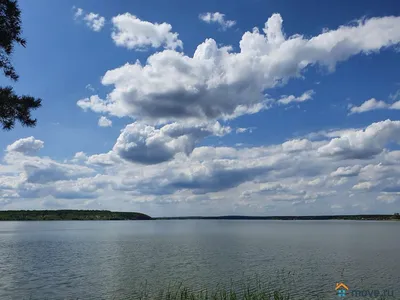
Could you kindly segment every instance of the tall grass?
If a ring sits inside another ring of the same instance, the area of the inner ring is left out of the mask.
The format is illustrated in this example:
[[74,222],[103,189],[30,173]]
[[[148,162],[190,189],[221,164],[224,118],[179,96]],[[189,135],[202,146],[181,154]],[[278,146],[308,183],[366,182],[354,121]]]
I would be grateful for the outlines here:
[[245,290],[239,291],[232,287],[227,289],[221,287],[213,290],[204,289],[199,291],[194,291],[182,285],[174,285],[160,291],[154,295],[150,295],[146,290],[142,290],[138,298],[140,300],[243,300],[288,300],[292,299],[289,294],[287,294],[277,291],[269,291],[260,287],[255,289],[253,287],[247,286]]
[[[283,285],[276,286],[264,282],[258,277],[245,280],[243,279],[238,282],[231,281],[227,286],[218,283],[214,289],[198,288],[189,288],[181,283],[176,283],[170,284],[157,290],[153,287],[148,286],[147,282],[140,284],[132,290],[132,293],[124,293],[117,295],[115,294],[105,298],[95,298],[99,300],[307,300],[311,299],[316,300],[335,299],[339,299],[335,294],[334,290],[330,293],[322,295],[307,295],[301,296],[298,292],[294,294],[290,294],[291,286],[290,280],[285,281]],[[393,297],[380,297],[378,298],[362,298],[365,299],[385,300],[394,299],[398,299]],[[47,298],[31,298],[28,300],[54,300]],[[74,298],[68,300],[87,300],[84,298]]]
[[165,288],[160,289],[156,292],[153,291],[150,293],[146,283],[141,285],[139,292],[134,299],[143,300],[291,300],[293,299],[288,292],[280,291],[276,290],[267,283],[263,283],[257,275],[256,277],[252,278],[243,279],[238,282],[231,281],[228,285],[217,284],[214,289],[199,288],[193,289],[187,287],[181,283],[170,284]]
[[[259,279],[247,281],[240,284],[231,282],[231,285],[227,288],[218,285],[215,289],[208,289],[194,290],[184,286],[183,284],[173,284],[155,293],[149,293],[146,284],[141,287],[139,294],[131,299],[146,300],[305,300],[311,299],[315,300],[338,299],[333,289],[331,296],[312,296],[312,299],[308,296],[302,297],[298,295],[292,295],[288,292],[280,290],[274,290],[267,284],[262,283]],[[362,298],[364,299],[387,300],[396,298],[388,298],[381,297],[377,298]]]

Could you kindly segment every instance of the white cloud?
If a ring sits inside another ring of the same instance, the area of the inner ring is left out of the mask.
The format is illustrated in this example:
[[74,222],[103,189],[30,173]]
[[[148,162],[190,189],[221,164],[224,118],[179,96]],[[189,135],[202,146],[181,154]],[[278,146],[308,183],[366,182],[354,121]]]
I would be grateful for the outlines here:
[[400,89],[395,92],[389,95],[389,99],[392,99],[390,100],[395,101],[400,100]]
[[400,193],[390,193],[382,192],[377,198],[377,200],[382,201],[388,203],[393,203],[400,200]]
[[72,8],[74,12],[74,19],[76,19],[80,18],[83,14],[83,10],[84,9],[80,8],[73,6],[73,8]]
[[98,14],[92,12],[85,14],[85,12],[82,8],[78,8],[74,6],[73,7],[74,15],[74,19],[77,20],[83,20],[90,29],[96,32],[99,32],[104,27],[105,23],[105,18],[103,17]]
[[75,163],[79,162],[83,162],[87,160],[88,158],[88,156],[83,152],[82,151],[75,153],[75,154],[72,160],[71,161]]
[[59,163],[49,158],[43,158],[35,156],[27,156],[26,153],[12,152],[8,152],[4,159],[6,163],[15,167],[21,175],[19,179],[27,183],[47,183],[65,180],[75,179],[92,175],[94,171],[87,167],[74,164]]
[[87,163],[90,165],[94,165],[101,166],[105,167],[115,165],[121,162],[121,160],[117,155],[117,154],[111,151],[107,153],[96,154],[89,157],[88,156]]
[[313,145],[309,140],[305,139],[293,139],[283,143],[282,146],[283,151],[288,152],[295,152],[312,149]]
[[207,23],[216,23],[220,25],[222,30],[225,30],[229,28],[234,26],[236,23],[236,21],[230,20],[225,20],[225,14],[223,14],[218,12],[210,13],[212,12],[208,12],[199,15],[199,19]]
[[101,116],[98,121],[98,126],[103,127],[111,127],[112,125],[112,121],[106,117],[105,116]]
[[312,132],[304,136],[308,139],[313,140],[317,140],[329,138],[334,138],[351,133],[358,130],[360,130],[363,128],[348,128],[344,129],[337,129],[325,130],[321,130],[316,132]]
[[155,127],[136,122],[127,126],[121,133],[113,149],[120,157],[129,161],[145,164],[155,164],[170,160],[178,153],[182,153],[189,155],[193,150],[197,142],[203,138],[210,135],[217,135],[221,136],[230,132],[230,128],[221,126],[218,122],[211,124],[207,124],[185,125],[177,123],[168,124],[158,129]]
[[[391,143],[400,143],[400,121],[385,120],[360,129],[352,128],[319,132],[273,145],[254,147],[244,146],[240,148],[200,146],[202,141],[209,136],[223,136],[232,130],[216,121],[232,119],[241,115],[255,113],[280,103],[285,104],[309,100],[313,94],[309,91],[299,96],[286,96],[272,102],[267,96],[268,89],[285,85],[292,77],[303,77],[307,68],[318,65],[333,71],[336,64],[358,54],[367,55],[400,43],[400,17],[390,17],[366,19],[357,24],[342,26],[335,30],[326,30],[314,38],[297,35],[287,37],[282,30],[282,17],[275,13],[261,30],[256,29],[243,35],[236,53],[231,46],[220,47],[212,38],[199,45],[192,56],[173,50],[181,47],[182,43],[169,24],[153,24],[125,14],[127,22],[120,22],[114,29],[113,36],[121,46],[136,49],[163,47],[167,49],[149,56],[146,62],[128,63],[106,73],[102,79],[102,85],[111,85],[112,91],[101,99],[97,94],[77,102],[77,106],[107,115],[134,117],[135,122],[124,128],[115,144],[108,152],[91,155],[79,151],[72,159],[58,162],[49,158],[31,156],[44,145],[32,142],[22,146],[10,145],[0,166],[0,204],[8,208],[31,208],[37,205],[57,205],[74,208],[95,205],[118,210],[139,208],[145,212],[162,215],[193,213],[232,213],[236,209],[244,214],[271,212],[271,208],[278,214],[306,214],[329,213],[335,207],[347,212],[378,208],[376,199],[396,204],[396,194],[400,189],[400,151],[390,151]],[[236,132],[245,132],[249,128],[238,128]]]
[[88,98],[82,99],[77,102],[78,106],[85,111],[89,110],[90,109],[98,113],[107,112],[108,110],[109,109],[114,111],[114,115],[121,116],[123,115],[122,112],[118,112],[117,108],[111,103],[107,101],[100,99],[97,95],[93,95]]
[[[303,76],[302,72],[308,67],[315,65],[324,66],[333,71],[337,63],[344,61],[357,54],[370,54],[400,43],[400,17],[387,17],[366,19],[354,25],[342,26],[335,30],[327,30],[315,37],[307,38],[301,35],[286,37],[282,30],[282,17],[275,13],[266,23],[262,33],[256,28],[251,32],[244,33],[240,42],[240,52],[233,52],[231,47],[219,47],[214,39],[207,39],[198,46],[192,57],[172,50],[165,50],[149,56],[145,65],[138,61],[132,64],[128,63],[118,68],[106,72],[101,84],[114,86],[113,91],[103,100],[96,95],[79,101],[78,105],[87,109],[118,116],[127,116],[160,122],[193,119],[230,119],[246,113],[254,113],[266,108],[265,91],[278,85],[285,84],[290,78]],[[127,25],[124,31],[115,31],[114,36],[121,45],[129,46],[131,39]],[[166,39],[154,41],[146,35],[143,41],[138,44],[160,46]],[[143,22],[129,15],[120,15],[126,17],[128,24]],[[131,47],[135,47],[140,39],[133,37]]]
[[89,12],[91,13],[85,15],[83,19],[86,21],[87,26],[93,30],[94,31],[99,32],[103,27],[105,23],[105,18],[99,15],[92,12]]
[[112,22],[114,27],[112,37],[116,45],[132,49],[143,50],[149,47],[158,48],[163,46],[168,49],[184,48],[181,40],[178,39],[178,34],[172,31],[172,26],[167,23],[153,23],[146,21],[144,21],[129,13],[125,13],[112,18]]
[[357,176],[359,173],[362,167],[361,165],[353,165],[355,166],[341,167],[340,167],[335,171],[330,174],[333,177],[348,177]]
[[398,101],[390,105],[389,109],[391,109],[400,110],[400,101]]
[[[400,180],[399,151],[382,150],[398,135],[397,130],[385,129],[399,124],[386,121],[369,125],[365,130],[345,129],[336,132],[333,137],[323,136],[321,140],[296,139],[269,146],[235,148],[231,147],[195,147],[197,142],[208,135],[224,135],[230,130],[214,122],[199,125],[174,123],[159,127],[149,126],[136,122],[124,128],[119,139],[111,151],[90,156],[82,152],[76,153],[72,160],[61,163],[45,157],[27,156],[20,152],[5,152],[4,165],[0,165],[0,204],[6,209],[31,208],[47,208],[56,203],[64,208],[140,209],[153,215],[228,213],[258,214],[270,212],[271,207],[278,214],[309,214],[332,213],[332,206],[341,206],[346,213],[357,213],[365,209],[379,212],[385,209],[381,203],[398,205],[396,193],[400,192]],[[361,160],[347,159],[345,167],[341,155],[325,156],[316,151],[338,138],[348,138],[349,134],[374,136],[381,148],[381,152]],[[96,199],[96,203],[92,202],[87,199]],[[168,154],[160,158],[160,153]]]
[[26,162],[23,166],[25,173],[26,177],[26,181],[30,183],[47,183],[54,182],[62,180],[74,179],[87,176],[92,174],[93,170],[85,167],[77,166],[72,166],[58,163],[46,160],[39,160],[35,161],[30,161]]
[[57,184],[52,183],[48,184],[44,183],[36,184],[38,183],[24,183],[19,186],[18,196],[24,198],[34,198],[41,197],[39,198],[51,197],[55,199],[61,199],[76,200],[97,198],[104,188],[108,186],[110,183],[108,176],[101,175],[97,175],[89,178],[81,178],[74,180],[61,180],[57,182]]
[[285,96],[287,95],[282,96],[278,101],[278,103],[287,105],[288,104],[295,102],[304,102],[308,100],[311,100],[313,96],[316,93],[312,90],[305,91],[302,95],[297,97],[293,95]]
[[22,153],[26,155],[32,155],[36,153],[41,149],[43,148],[44,144],[44,142],[40,140],[36,139],[32,136],[31,137],[23,138],[16,141],[10,145],[7,146],[6,151],[11,152],[17,152]]
[[376,184],[375,183],[366,181],[367,182],[361,182],[353,186],[353,189],[356,190],[368,190],[374,187],[375,187]]
[[236,128],[236,133],[245,133],[247,132],[252,133],[254,129],[255,131],[256,127],[249,127],[245,128],[239,127],[240,128]]
[[248,128],[237,128],[236,131],[236,133],[243,133],[248,131]]
[[386,102],[381,100],[379,101],[374,98],[371,98],[363,103],[359,106],[351,106],[350,109],[350,114],[359,113],[361,113],[374,110],[383,109],[396,109],[396,110],[400,109],[400,101],[391,104],[387,103]]
[[95,90],[91,84],[87,84],[85,87],[86,89],[92,92],[96,91]]
[[337,156],[346,159],[364,159],[372,157],[382,152],[386,144],[393,142],[400,143],[400,121],[385,120],[380,122],[374,123],[370,125],[364,130],[355,130],[346,133],[337,138],[332,139],[327,145],[322,145],[317,152],[324,156]]

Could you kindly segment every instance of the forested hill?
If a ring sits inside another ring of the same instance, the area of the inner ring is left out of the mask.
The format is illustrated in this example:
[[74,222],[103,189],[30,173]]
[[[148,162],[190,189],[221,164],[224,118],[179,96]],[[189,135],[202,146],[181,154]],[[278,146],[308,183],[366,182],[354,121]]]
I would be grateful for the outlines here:
[[242,216],[238,215],[218,216],[208,216],[210,217],[200,216],[166,217],[152,218],[155,220],[188,220],[192,219],[211,220],[376,220],[380,221],[389,220],[400,220],[400,216],[399,213],[396,213],[392,215],[387,214],[385,215],[381,214],[361,215],[327,215],[305,216]]
[[134,212],[115,212],[104,210],[13,210],[15,211],[10,210],[6,211],[0,211],[0,221],[19,221],[62,220],[149,220],[152,218],[145,214]]
[[391,215],[373,214],[375,215],[330,215],[308,216],[241,216],[237,215],[219,216],[210,216],[170,217],[165,217],[153,218],[145,214],[134,212],[116,212],[105,210],[10,210],[6,211],[0,211],[0,221],[24,221],[67,220],[191,220],[195,219],[202,220],[377,220],[381,221],[388,220],[400,220],[400,214],[398,213]]

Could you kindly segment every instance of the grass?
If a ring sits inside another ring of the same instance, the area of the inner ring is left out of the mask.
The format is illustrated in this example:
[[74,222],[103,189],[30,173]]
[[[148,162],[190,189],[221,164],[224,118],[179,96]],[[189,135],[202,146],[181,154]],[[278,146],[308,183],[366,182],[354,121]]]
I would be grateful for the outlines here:
[[[146,300],[294,300],[298,299],[293,297],[288,292],[280,291],[272,287],[267,283],[263,282],[258,275],[254,277],[245,279],[245,278],[235,282],[231,281],[229,285],[217,284],[214,289],[198,288],[195,290],[187,287],[181,283],[170,284],[166,287],[155,292],[150,293],[146,283],[141,285],[138,289],[140,292],[134,297],[131,299]],[[290,276],[283,270],[277,275],[284,284],[284,286],[291,287]]]
[[245,290],[239,291],[233,288],[226,289],[224,288],[218,288],[211,290],[204,289],[199,291],[194,291],[181,285],[176,286],[170,286],[165,290],[161,290],[155,295],[151,296],[144,290],[142,291],[137,299],[142,300],[243,300],[288,300],[292,299],[290,295],[275,291],[269,291],[261,288],[252,289],[248,286]]
[[[281,287],[273,288],[266,283],[262,283],[258,276],[255,279],[247,280],[243,280],[239,282],[231,282],[229,287],[218,285],[213,289],[191,289],[185,286],[181,283],[169,284],[166,288],[162,288],[156,291],[145,283],[138,286],[133,293],[128,296],[116,295],[105,298],[98,298],[98,300],[306,300],[311,299],[315,300],[336,299],[340,299],[335,294],[333,289],[332,294],[320,296],[316,295],[304,295],[304,297],[297,295],[291,295],[286,289],[290,289],[290,282],[285,282],[285,290],[278,290]],[[369,298],[365,297],[361,299],[368,299],[383,300],[396,299],[393,297],[387,297]],[[70,300],[86,300],[83,298],[67,298]],[[29,298],[29,300],[38,300],[38,298]],[[41,300],[49,300],[51,299],[43,298]],[[348,298],[353,298],[350,294]]]
[[[170,285],[166,288],[162,289],[155,293],[149,294],[146,284],[142,285],[139,294],[129,299],[148,300],[305,300],[311,299],[315,300],[336,299],[340,299],[335,294],[334,289],[330,296],[323,295],[325,296],[308,295],[303,297],[296,295],[292,295],[288,292],[280,290],[276,290],[261,282],[257,277],[257,279],[244,282],[244,283],[235,284],[231,283],[230,287],[226,288],[222,286],[218,286],[212,290],[205,289],[197,290],[193,290],[181,284],[176,284]],[[387,297],[369,298],[365,297],[361,299],[368,299],[383,300],[396,299],[393,297]],[[351,295],[348,296],[352,299]],[[119,300],[117,297],[115,300]]]

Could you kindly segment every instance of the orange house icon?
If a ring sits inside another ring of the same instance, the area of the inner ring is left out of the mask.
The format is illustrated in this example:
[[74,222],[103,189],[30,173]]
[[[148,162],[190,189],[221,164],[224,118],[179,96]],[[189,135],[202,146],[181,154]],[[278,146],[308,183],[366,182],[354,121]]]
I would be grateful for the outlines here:
[[336,287],[335,290],[342,289],[349,290],[348,286],[346,284],[342,283],[336,283]]

